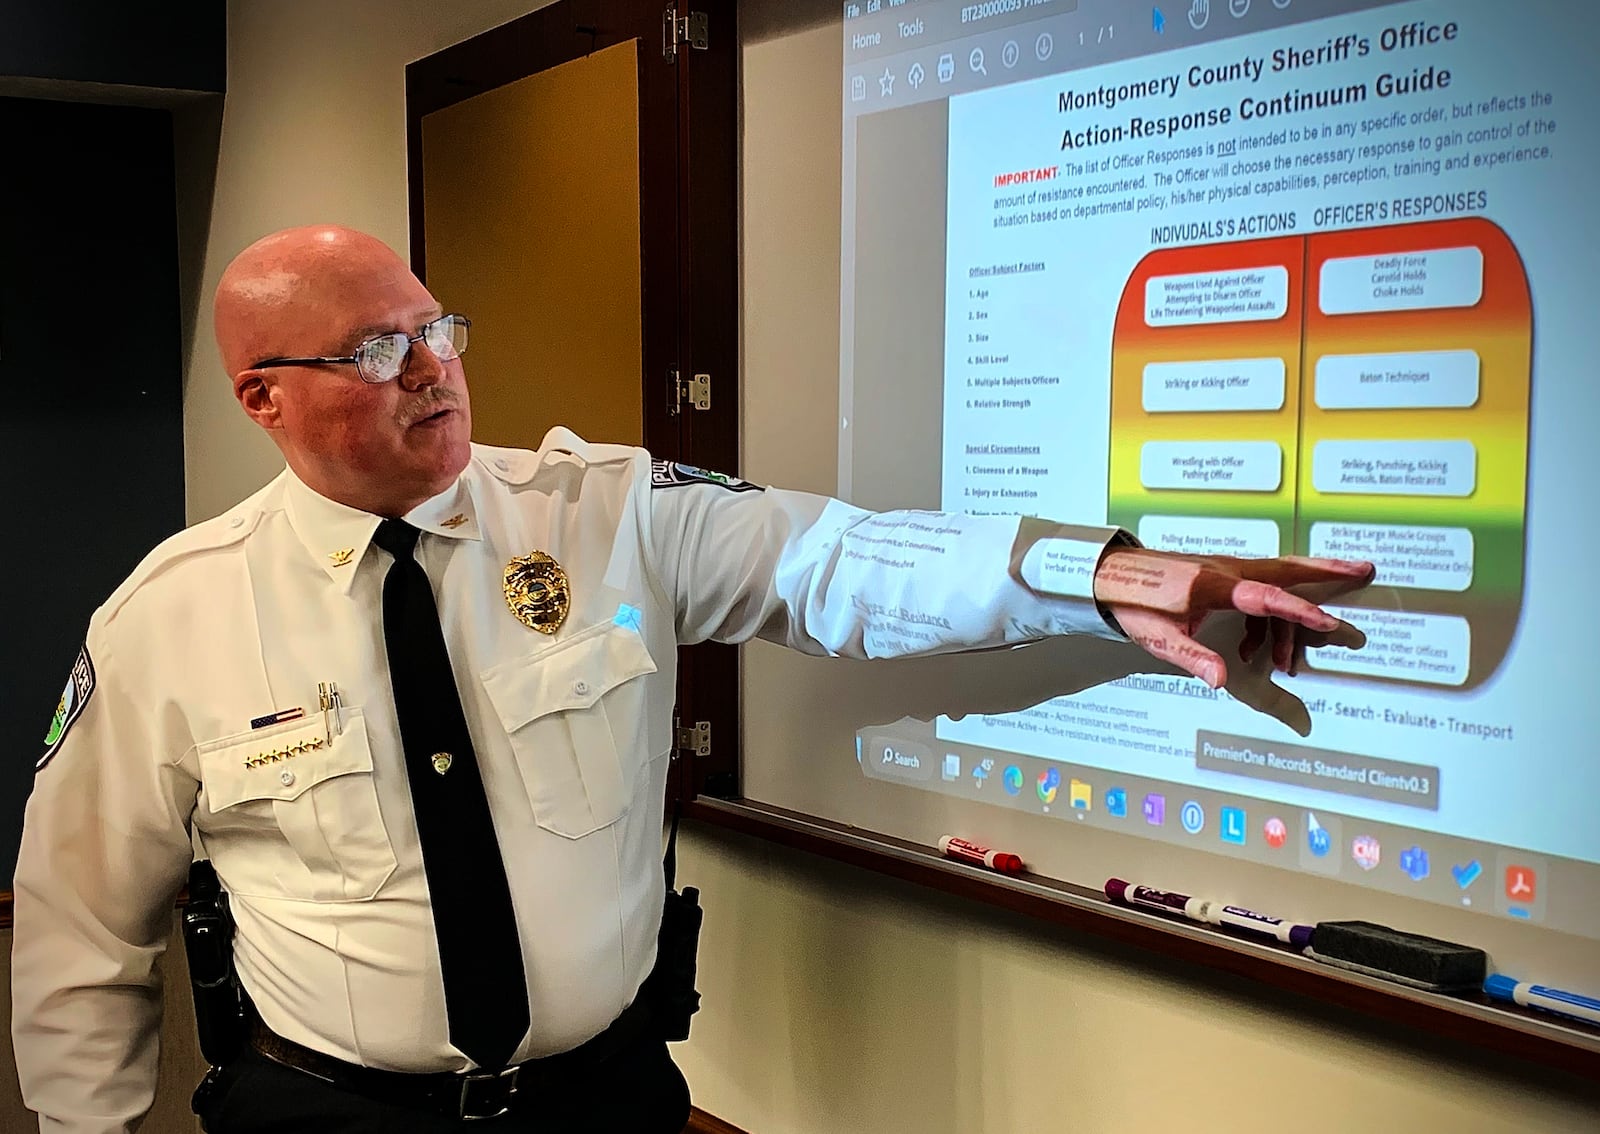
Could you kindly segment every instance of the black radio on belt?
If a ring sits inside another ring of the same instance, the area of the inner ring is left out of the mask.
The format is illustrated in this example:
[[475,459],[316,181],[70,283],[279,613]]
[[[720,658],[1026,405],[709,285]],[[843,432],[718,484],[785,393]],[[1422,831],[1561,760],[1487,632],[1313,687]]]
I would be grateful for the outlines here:
[[243,999],[234,971],[232,949],[234,926],[226,895],[210,862],[202,860],[192,863],[188,884],[189,899],[182,917],[182,930],[192,987],[199,1042],[203,1056],[214,1067],[220,1067],[235,1059],[245,1040],[245,1012]]
[[676,803],[664,863],[666,889],[662,921],[658,937],[658,958],[641,991],[650,1005],[662,1037],[669,1041],[687,1040],[690,1030],[690,1018],[699,1009],[701,996],[695,988],[698,944],[703,915],[697,888],[686,886],[681,893],[674,889],[676,841],[680,809]]

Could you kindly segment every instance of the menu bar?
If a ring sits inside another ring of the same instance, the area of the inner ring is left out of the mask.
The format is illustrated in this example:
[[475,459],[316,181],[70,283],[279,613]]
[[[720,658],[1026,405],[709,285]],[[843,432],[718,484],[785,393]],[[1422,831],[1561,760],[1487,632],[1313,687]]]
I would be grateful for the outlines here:
[[999,29],[1047,17],[1076,11],[1080,0],[982,0],[975,2],[956,0],[853,0],[845,4],[845,52],[847,63],[946,42],[979,32]]

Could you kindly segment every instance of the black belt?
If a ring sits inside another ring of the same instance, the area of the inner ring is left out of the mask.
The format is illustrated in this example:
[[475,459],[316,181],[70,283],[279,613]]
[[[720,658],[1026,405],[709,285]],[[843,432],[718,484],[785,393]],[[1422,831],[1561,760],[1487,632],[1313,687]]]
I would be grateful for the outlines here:
[[656,1037],[653,1015],[640,996],[607,1029],[574,1049],[502,1069],[459,1073],[409,1073],[384,1070],[348,1063],[276,1035],[252,1013],[249,1042],[256,1051],[276,1062],[311,1075],[340,1088],[383,1102],[465,1120],[496,1118],[509,1112],[516,1097],[535,1094],[547,1088],[570,1084],[571,1077],[596,1068],[617,1053]]

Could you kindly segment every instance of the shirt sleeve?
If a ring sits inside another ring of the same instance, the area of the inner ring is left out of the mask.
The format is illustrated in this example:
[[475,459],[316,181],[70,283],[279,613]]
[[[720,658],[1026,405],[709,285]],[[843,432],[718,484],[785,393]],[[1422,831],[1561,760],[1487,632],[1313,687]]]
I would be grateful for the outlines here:
[[856,658],[904,657],[995,647],[1066,634],[1088,634],[1121,641],[1123,635],[1092,598],[1093,572],[1108,546],[1137,543],[1121,528],[1059,524],[1008,517],[920,511],[868,512],[832,498],[757,486],[657,460],[645,508],[650,560],[666,597],[675,605],[679,641],[741,642],[758,636],[805,652]]
[[192,857],[189,824],[199,784],[171,758],[162,734],[160,706],[132,690],[98,614],[51,726],[47,749],[39,761],[26,811],[15,880],[12,986],[14,1054],[24,1101],[39,1117],[41,1134],[129,1134],[152,1104],[157,1076],[161,999],[159,960],[170,934],[172,908]]

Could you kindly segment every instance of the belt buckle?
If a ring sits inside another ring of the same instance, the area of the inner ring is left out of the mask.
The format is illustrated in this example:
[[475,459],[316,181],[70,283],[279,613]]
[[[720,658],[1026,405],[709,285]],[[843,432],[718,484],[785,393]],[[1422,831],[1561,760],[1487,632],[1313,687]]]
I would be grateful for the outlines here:
[[517,1093],[517,1084],[520,1066],[513,1066],[497,1072],[475,1072],[464,1075],[458,1107],[458,1118],[462,1120],[477,1120],[498,1118],[509,1113],[511,1100]]

